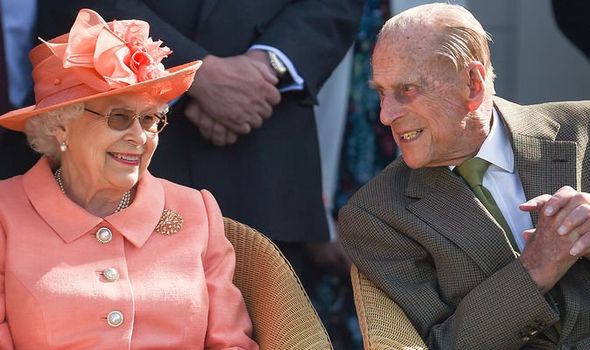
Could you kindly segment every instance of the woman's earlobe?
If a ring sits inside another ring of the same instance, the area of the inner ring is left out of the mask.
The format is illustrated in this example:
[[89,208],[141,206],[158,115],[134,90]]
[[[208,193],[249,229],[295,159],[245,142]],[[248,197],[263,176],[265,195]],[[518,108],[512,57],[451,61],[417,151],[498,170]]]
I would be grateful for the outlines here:
[[63,145],[61,144],[67,143],[67,131],[65,126],[61,125],[57,126],[56,126],[51,130],[58,143],[58,144]]

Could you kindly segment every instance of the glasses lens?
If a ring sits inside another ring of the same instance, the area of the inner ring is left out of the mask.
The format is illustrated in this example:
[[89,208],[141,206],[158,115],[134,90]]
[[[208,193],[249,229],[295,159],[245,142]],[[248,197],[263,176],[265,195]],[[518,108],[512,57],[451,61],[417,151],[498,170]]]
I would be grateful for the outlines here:
[[119,131],[123,131],[129,128],[135,120],[137,118],[143,130],[152,133],[160,133],[167,124],[167,118],[165,114],[161,113],[154,113],[138,116],[133,111],[127,110],[123,110],[115,109],[117,110],[112,110],[108,117],[107,122],[110,128]]
[[144,115],[140,117],[140,123],[143,129],[148,132],[157,133],[161,131],[166,124],[165,119],[165,115],[162,115],[155,113],[151,114]]
[[132,112],[112,111],[108,118],[108,125],[113,129],[121,131],[126,130],[133,122],[135,118],[134,114]]

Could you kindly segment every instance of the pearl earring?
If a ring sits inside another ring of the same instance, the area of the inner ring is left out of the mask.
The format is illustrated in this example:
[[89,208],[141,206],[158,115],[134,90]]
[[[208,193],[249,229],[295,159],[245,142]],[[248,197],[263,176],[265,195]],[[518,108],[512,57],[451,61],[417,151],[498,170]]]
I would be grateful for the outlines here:
[[61,152],[65,152],[67,149],[67,144],[64,142],[62,142],[59,147]]

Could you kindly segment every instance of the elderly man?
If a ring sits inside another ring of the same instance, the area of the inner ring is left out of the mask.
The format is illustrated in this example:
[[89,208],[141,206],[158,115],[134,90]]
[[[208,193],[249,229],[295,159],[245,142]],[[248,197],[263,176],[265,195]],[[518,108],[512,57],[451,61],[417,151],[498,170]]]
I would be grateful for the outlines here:
[[488,45],[488,36],[478,21],[463,7],[446,4],[432,4],[413,8],[390,19],[382,28],[373,56],[373,83],[381,97],[381,122],[389,127],[403,155],[356,194],[340,212],[339,218],[341,234],[346,250],[360,269],[401,306],[431,349],[519,349],[590,348],[590,264],[589,258],[590,205],[590,149],[589,144],[590,102],[561,103],[521,106],[494,96],[494,76]]

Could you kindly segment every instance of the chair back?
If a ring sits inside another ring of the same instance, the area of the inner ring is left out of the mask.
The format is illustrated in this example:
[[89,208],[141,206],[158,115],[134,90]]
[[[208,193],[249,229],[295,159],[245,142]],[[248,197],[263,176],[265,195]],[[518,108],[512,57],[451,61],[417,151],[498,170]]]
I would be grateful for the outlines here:
[[254,339],[259,345],[261,350],[314,350],[333,349],[328,335],[318,315],[293,269],[277,247],[269,239],[259,232],[241,223],[224,217],[225,235],[235,248],[236,266],[234,277],[234,283],[241,291],[254,326]]
[[354,300],[365,350],[382,350],[389,349],[412,350],[423,350],[428,348],[403,311],[393,300],[362,273],[358,269],[355,265],[352,265],[351,272],[351,277],[353,288]]

